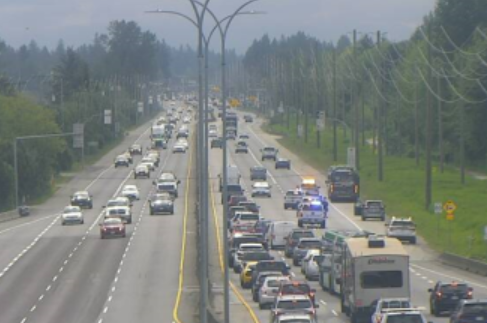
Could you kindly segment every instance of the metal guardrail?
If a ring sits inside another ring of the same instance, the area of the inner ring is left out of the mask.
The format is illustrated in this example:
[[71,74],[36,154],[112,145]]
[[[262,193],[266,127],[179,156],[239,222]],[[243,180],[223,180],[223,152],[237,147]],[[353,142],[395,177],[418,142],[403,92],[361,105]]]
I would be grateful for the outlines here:
[[438,259],[444,264],[480,275],[487,276],[487,263],[477,260],[468,258],[453,254],[449,253],[442,253]]

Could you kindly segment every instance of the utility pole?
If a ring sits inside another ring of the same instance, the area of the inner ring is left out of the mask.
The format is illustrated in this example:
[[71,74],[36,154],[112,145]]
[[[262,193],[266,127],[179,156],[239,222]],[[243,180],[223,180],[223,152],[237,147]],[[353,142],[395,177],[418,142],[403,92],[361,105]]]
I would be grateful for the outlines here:
[[336,48],[334,48],[333,51],[333,159],[336,163],[338,159],[337,152],[337,116],[337,96],[336,67]]
[[[425,147],[426,149],[425,190],[425,209],[428,210],[432,200],[432,102],[431,93],[429,90],[427,94],[426,119],[426,143]],[[432,45],[428,44],[428,65],[431,66],[431,46]],[[428,76],[427,80],[428,84],[431,84],[431,68],[428,68]],[[431,27],[429,24],[428,29],[428,37],[431,41]]]
[[418,85],[417,78],[418,72],[418,68],[415,64],[415,72],[416,78],[414,86],[415,108],[414,106],[415,126],[415,158],[416,166],[419,166],[420,159],[419,142],[419,115],[418,94]]
[[[360,130],[359,113],[359,104],[358,99],[359,85],[354,82],[354,86],[352,88],[352,93],[354,93],[352,104],[354,105],[354,140],[353,138],[355,149],[355,165],[357,172],[360,168],[360,155],[359,134]],[[356,69],[357,69],[356,55],[357,49],[357,32],[354,28],[353,33],[353,64],[354,74],[357,75]]]
[[[378,181],[381,182],[384,180],[383,167],[383,120],[382,118],[384,102],[383,103],[380,99],[379,102],[377,117],[377,135],[378,157]],[[380,50],[381,40],[381,33],[379,30],[377,33],[377,42],[378,50]],[[379,77],[379,91],[382,92],[383,85],[383,81],[381,77]],[[383,66],[383,62],[381,62],[381,70]],[[380,70],[379,73],[383,73]]]
[[441,93],[442,87],[440,75],[438,75],[437,78],[438,105],[438,143],[440,168],[440,172],[443,173],[444,171],[444,159],[443,138],[443,121],[442,112],[443,108],[441,98]]

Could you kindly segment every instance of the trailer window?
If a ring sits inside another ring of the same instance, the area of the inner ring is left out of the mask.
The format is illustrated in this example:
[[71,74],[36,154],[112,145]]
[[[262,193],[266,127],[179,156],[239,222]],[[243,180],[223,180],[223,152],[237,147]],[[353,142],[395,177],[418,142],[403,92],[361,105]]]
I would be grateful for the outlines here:
[[361,287],[365,289],[395,288],[399,288],[403,286],[403,276],[401,271],[370,271],[361,273]]

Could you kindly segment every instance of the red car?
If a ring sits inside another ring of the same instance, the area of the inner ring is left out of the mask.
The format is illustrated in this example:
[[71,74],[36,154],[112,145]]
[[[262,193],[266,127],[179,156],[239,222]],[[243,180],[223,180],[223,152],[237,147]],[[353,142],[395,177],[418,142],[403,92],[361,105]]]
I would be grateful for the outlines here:
[[117,218],[113,217],[115,218],[106,218],[100,225],[100,233],[101,239],[104,239],[108,237],[125,237],[126,235],[126,228],[124,223],[121,218]]

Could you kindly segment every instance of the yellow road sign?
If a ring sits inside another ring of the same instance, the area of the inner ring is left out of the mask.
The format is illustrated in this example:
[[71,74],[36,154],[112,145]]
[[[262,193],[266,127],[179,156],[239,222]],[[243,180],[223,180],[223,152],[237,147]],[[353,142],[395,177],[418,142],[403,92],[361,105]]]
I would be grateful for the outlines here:
[[443,208],[447,213],[448,214],[453,214],[457,208],[457,207],[456,203],[451,200],[448,200],[448,201],[444,203]]

